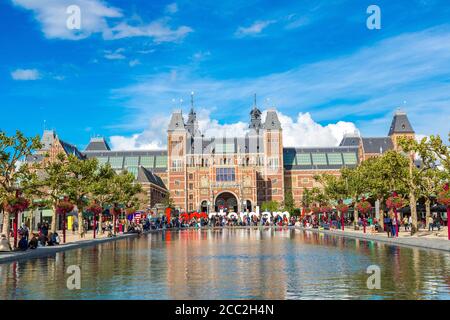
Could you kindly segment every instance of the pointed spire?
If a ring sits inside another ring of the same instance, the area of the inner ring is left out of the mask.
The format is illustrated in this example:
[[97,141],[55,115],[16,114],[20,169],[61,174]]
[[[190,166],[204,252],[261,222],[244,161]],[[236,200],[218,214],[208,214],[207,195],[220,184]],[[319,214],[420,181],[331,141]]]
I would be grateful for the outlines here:
[[192,90],[191,95],[191,112],[193,112],[194,108],[194,93]]
[[252,129],[258,130],[262,127],[261,112],[257,107],[256,96],[256,92],[254,95],[254,101],[253,108],[250,113],[251,117],[249,128]]

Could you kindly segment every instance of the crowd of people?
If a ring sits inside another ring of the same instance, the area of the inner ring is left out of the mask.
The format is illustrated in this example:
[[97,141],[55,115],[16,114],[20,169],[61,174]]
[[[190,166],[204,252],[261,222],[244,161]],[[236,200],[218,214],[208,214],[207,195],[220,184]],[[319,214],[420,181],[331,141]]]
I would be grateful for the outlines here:
[[[263,213],[262,215],[254,214],[237,214],[233,212],[208,215],[204,213],[185,213],[173,217],[164,215],[160,216],[144,215],[142,219],[133,219],[116,220],[116,227],[114,231],[113,222],[107,220],[97,224],[97,233],[107,233],[108,238],[118,233],[141,233],[145,231],[163,229],[172,229],[214,227],[279,226],[279,227],[290,226],[301,227],[307,229],[311,228],[332,229],[341,229],[343,223],[345,227],[352,226],[357,230],[363,228],[371,232],[386,232],[389,237],[395,237],[402,226],[406,232],[411,230],[412,222],[411,216],[397,217],[393,214],[385,216],[383,222],[383,228],[377,219],[370,216],[360,215],[357,221],[353,221],[353,216],[342,218],[335,213],[327,214],[299,216],[290,216],[287,212],[272,214]],[[18,230],[18,250],[24,251],[41,247],[59,245],[60,239],[58,232],[51,232],[48,222],[38,224],[38,232],[31,233],[27,225],[23,224]],[[440,230],[442,223],[441,218],[436,215],[431,215],[428,219],[428,231]],[[11,244],[3,233],[0,239],[0,252],[12,251]],[[93,228],[93,224],[89,225],[86,221],[85,230]],[[422,229],[427,221],[421,221]],[[76,232],[76,223],[71,231]]]
[[[18,237],[17,250],[24,251],[31,249],[36,249],[39,247],[59,245],[60,241],[59,234],[56,232],[50,232],[48,223],[43,223],[39,225],[39,231],[30,234],[30,231],[26,224],[22,224],[22,225],[18,230]],[[0,240],[0,252],[5,252],[13,250],[6,236],[7,235],[2,234]]]

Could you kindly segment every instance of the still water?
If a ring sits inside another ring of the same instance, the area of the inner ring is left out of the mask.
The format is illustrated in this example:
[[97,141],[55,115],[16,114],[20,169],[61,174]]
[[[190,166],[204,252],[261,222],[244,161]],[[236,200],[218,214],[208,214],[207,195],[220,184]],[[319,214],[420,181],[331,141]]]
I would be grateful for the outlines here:
[[[292,229],[226,229],[222,230],[188,230],[154,233],[95,246],[58,253],[54,256],[0,265],[0,299],[450,299],[450,254],[436,251],[407,248]],[[81,290],[69,290],[66,283],[69,276],[65,270],[71,265],[79,265],[81,270]],[[367,280],[370,275],[366,273],[367,266],[378,265],[381,271],[381,289],[367,289]]]

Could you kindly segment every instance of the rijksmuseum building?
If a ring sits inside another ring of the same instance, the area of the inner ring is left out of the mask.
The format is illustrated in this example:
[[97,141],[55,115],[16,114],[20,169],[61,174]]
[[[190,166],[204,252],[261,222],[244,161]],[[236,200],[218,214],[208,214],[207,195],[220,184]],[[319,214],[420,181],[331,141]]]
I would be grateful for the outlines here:
[[377,156],[389,150],[397,149],[397,139],[401,136],[414,137],[414,131],[405,112],[395,112],[387,137],[361,137],[356,134],[346,134],[339,146],[298,148],[284,147],[281,123],[275,110],[268,110],[264,120],[261,112],[255,105],[250,113],[249,128],[246,136],[205,138],[199,130],[195,110],[191,109],[186,123],[181,110],[173,112],[167,131],[167,150],[112,151],[104,138],[92,138],[85,151],[78,151],[74,146],[60,140],[53,131],[45,131],[43,136],[44,148],[40,153],[61,151],[74,154],[84,158],[97,158],[101,164],[108,163],[117,171],[126,170],[134,174],[138,182],[142,184],[147,194],[147,209],[156,208],[169,193],[176,208],[182,211],[191,211],[216,212],[222,209],[237,212],[249,210],[253,211],[265,201],[273,200],[282,203],[286,192],[292,192],[296,204],[300,207],[303,190],[317,186],[312,176],[323,173],[338,174],[342,167],[355,167],[367,158]]

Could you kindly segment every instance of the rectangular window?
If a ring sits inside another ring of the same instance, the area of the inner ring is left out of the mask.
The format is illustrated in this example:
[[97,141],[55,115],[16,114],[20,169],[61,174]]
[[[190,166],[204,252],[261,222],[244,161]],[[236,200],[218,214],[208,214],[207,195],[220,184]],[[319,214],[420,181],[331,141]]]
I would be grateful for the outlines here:
[[140,159],[140,165],[146,168],[153,168],[154,166],[154,156],[141,156]]
[[344,163],[347,165],[356,165],[357,163],[357,158],[355,153],[343,153],[342,156],[343,154]]
[[156,156],[155,164],[155,168],[166,168],[167,166],[167,156]]
[[268,161],[268,167],[273,168],[271,169],[275,169],[279,167],[279,159],[277,158],[269,158]]
[[139,161],[139,157],[125,157],[125,165],[126,167],[131,166],[138,166]]
[[329,165],[341,165],[343,164],[342,155],[341,153],[329,153],[327,154],[328,160]]
[[110,157],[109,163],[110,163],[112,168],[115,169],[122,169],[123,167],[123,157]]
[[183,169],[183,164],[182,160],[173,160],[172,163],[172,171],[182,171]]
[[226,182],[235,181],[235,169],[233,168],[216,168],[216,181],[219,182]]
[[302,154],[298,154],[296,155],[296,159],[297,165],[311,165],[311,158],[310,153],[306,153]]
[[322,153],[313,153],[312,156],[313,164],[316,165],[327,165],[327,163],[326,154]]

